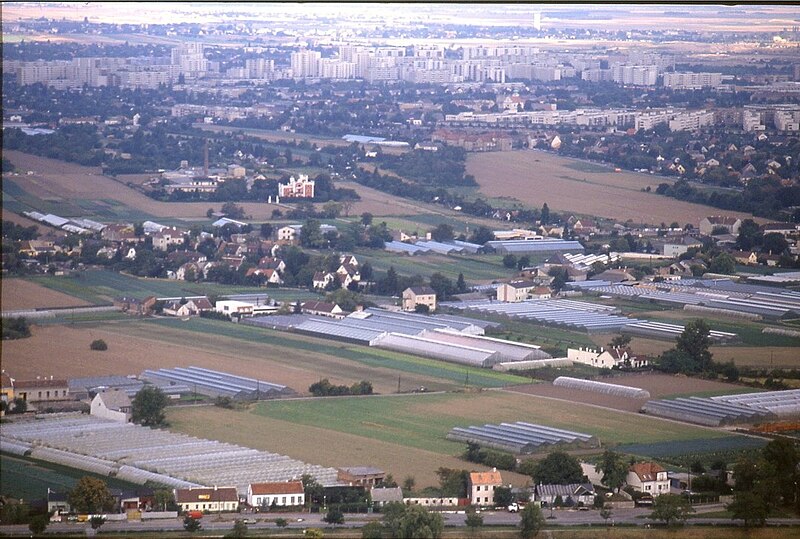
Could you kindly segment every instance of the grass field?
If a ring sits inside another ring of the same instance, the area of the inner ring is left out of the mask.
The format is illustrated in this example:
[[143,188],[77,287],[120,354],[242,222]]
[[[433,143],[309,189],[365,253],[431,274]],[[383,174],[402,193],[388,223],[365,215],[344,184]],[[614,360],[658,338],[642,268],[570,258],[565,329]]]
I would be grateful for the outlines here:
[[434,273],[439,273],[455,281],[458,277],[459,273],[463,273],[465,278],[469,282],[483,282],[512,276],[516,272],[502,266],[501,257],[489,255],[446,255],[434,254],[410,256],[386,251],[360,250],[355,253],[360,262],[369,261],[375,270],[383,273],[393,266],[400,275],[420,275],[424,277],[429,277]]
[[690,223],[696,226],[702,218],[708,215],[736,215],[742,218],[746,215],[689,203],[643,191],[648,185],[654,191],[660,182],[672,183],[668,178],[629,172],[615,172],[602,166],[562,157],[541,151],[515,151],[507,152],[469,153],[467,161],[467,173],[474,175],[483,193],[488,196],[512,196],[524,203],[539,207],[546,202],[552,210],[599,216],[623,221],[630,219],[637,223],[656,223],[677,221],[681,224]]
[[8,455],[4,453],[0,455],[0,494],[11,497],[28,501],[46,498],[48,488],[61,493],[70,490],[81,477],[86,476],[100,478],[106,481],[109,487],[130,490],[142,487],[131,483],[111,478],[28,458]]
[[[247,411],[233,411],[210,407],[169,409],[168,417],[173,429],[196,436],[226,441],[282,453],[313,462],[334,466],[341,466],[368,463],[386,470],[399,479],[412,474],[420,487],[436,484],[435,470],[440,466],[477,469],[475,465],[456,459],[464,450],[464,445],[444,438],[452,427],[507,421],[527,421],[599,435],[604,447],[624,443],[653,443],[680,440],[725,440],[739,436],[632,414],[501,391],[398,396],[355,397],[262,402]],[[503,472],[504,480],[523,485],[526,478]]]
[[220,295],[246,293],[262,293],[279,300],[290,299],[318,299],[319,295],[306,290],[270,289],[255,287],[222,285],[215,283],[194,283],[175,280],[142,278],[106,270],[88,270],[79,273],[72,277],[40,276],[31,278],[32,283],[79,298],[91,303],[101,303],[111,301],[114,297],[125,296],[143,298],[152,295],[163,297],[174,297],[204,295]]

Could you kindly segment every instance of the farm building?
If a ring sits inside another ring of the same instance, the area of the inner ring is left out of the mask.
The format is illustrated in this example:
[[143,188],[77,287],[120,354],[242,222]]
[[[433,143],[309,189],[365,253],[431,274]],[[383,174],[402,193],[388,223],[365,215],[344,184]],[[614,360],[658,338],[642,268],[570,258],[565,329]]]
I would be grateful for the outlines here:
[[575,506],[579,504],[589,506],[593,504],[596,493],[591,483],[581,483],[579,484],[568,484],[564,485],[556,484],[539,484],[535,486],[535,500],[541,502],[542,506],[553,506],[559,496],[566,507]]
[[484,446],[508,451],[519,454],[528,454],[547,449],[558,447],[593,448],[598,447],[599,443],[597,439],[591,435],[522,422],[511,423],[496,425],[471,426],[466,428],[454,427],[446,437],[450,440],[475,443]]
[[176,503],[182,512],[195,511],[226,512],[233,512],[238,510],[239,504],[239,498],[236,488],[232,487],[216,487],[212,488],[199,488],[175,489],[174,494]]
[[634,387],[627,386],[564,376],[560,376],[553,381],[553,386],[563,387],[576,390],[589,391],[610,395],[631,398],[638,398],[643,399],[650,398],[650,393],[646,390]]
[[190,366],[186,368],[178,367],[171,369],[147,370],[142,373],[141,378],[156,384],[164,384],[177,383],[191,388],[196,393],[213,397],[227,397],[239,400],[255,400],[263,398],[271,398],[293,394],[292,390],[285,386],[261,380],[239,376],[203,368]]
[[273,505],[281,507],[302,506],[305,504],[305,497],[303,485],[301,481],[286,481],[288,482],[268,483],[257,483],[248,485],[247,502],[251,507],[257,507],[268,508]]
[[598,350],[580,347],[577,349],[567,348],[567,358],[574,362],[588,365],[599,368],[637,368],[646,366],[648,362],[647,358],[634,356],[628,348],[612,348],[605,351],[602,347]]
[[91,401],[90,410],[90,414],[96,416],[126,423],[131,420],[131,401],[126,392],[122,389],[111,389],[98,392]]
[[351,486],[359,486],[367,488],[371,488],[382,483],[386,475],[385,471],[378,468],[366,466],[355,466],[339,468],[338,480],[342,483]]
[[374,506],[381,507],[388,503],[397,502],[403,502],[403,493],[401,487],[382,487],[380,488],[371,488],[370,493],[371,499]]
[[501,474],[494,467],[493,470],[488,472],[470,472],[468,485],[469,491],[470,503],[475,506],[487,506],[494,505],[494,496],[496,488],[503,486]]

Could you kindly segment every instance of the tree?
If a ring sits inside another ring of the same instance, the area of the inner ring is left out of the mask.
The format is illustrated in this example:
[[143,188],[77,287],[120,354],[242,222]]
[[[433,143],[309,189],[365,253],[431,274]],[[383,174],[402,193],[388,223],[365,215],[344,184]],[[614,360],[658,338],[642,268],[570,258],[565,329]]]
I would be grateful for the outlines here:
[[101,339],[97,339],[93,341],[92,341],[90,345],[90,349],[94,351],[104,351],[108,349],[107,343],[103,340]]
[[607,523],[609,519],[612,515],[612,509],[608,507],[603,507],[600,511],[600,516],[605,520],[603,521]]
[[426,538],[437,539],[441,536],[443,528],[443,520],[440,514],[432,513],[422,506],[416,505],[407,506],[400,502],[392,502],[383,507],[384,521],[384,526],[390,537],[400,539]]
[[113,507],[114,501],[105,482],[101,479],[88,476],[82,476],[73,488],[68,493],[67,498],[74,511],[81,513],[101,513],[109,510]]
[[495,488],[494,498],[494,502],[495,506],[500,507],[506,507],[513,502],[513,495],[511,489],[512,488],[500,486]]
[[511,269],[511,268],[515,268],[517,264],[517,257],[512,254],[508,254],[503,257],[502,262],[504,266],[505,267]]
[[381,522],[376,521],[372,521],[362,526],[362,539],[382,539],[384,526]]
[[131,404],[131,409],[132,421],[143,426],[156,427],[164,425],[165,419],[164,410],[170,400],[165,393],[156,386],[145,385],[135,396]]
[[721,253],[712,259],[709,266],[709,272],[729,275],[735,273],[736,260],[732,256],[726,253]]
[[452,280],[438,272],[431,275],[430,280],[430,286],[436,293],[437,301],[444,301],[450,298],[456,291],[456,287],[453,283]]
[[244,208],[238,205],[233,202],[225,202],[221,209],[221,213],[225,214],[225,216],[231,219],[243,219],[245,216],[245,212]]
[[301,477],[301,481],[303,485],[306,505],[310,507],[315,504],[319,504],[323,499],[323,494],[324,490],[323,486],[314,479],[314,477],[309,474],[303,474]]
[[800,453],[794,443],[794,442],[786,438],[778,438],[771,441],[763,448],[762,452],[764,460],[775,470],[774,480],[778,487],[778,494],[782,496],[784,505],[789,506],[796,500],[796,492],[798,480],[800,476],[797,471],[798,464],[800,463]]
[[323,518],[324,522],[334,525],[339,525],[344,524],[344,515],[340,510],[336,509],[330,509]]
[[154,491],[154,508],[162,511],[166,511],[171,509],[175,504],[174,491],[167,489],[159,489]]
[[520,532],[520,537],[523,539],[530,539],[536,536],[545,524],[545,519],[538,505],[530,503],[521,511]]
[[540,219],[542,224],[544,225],[549,224],[550,220],[550,213],[549,206],[545,203],[544,203],[541,210],[541,214]]
[[362,213],[360,221],[363,226],[367,227],[371,225],[373,221],[373,214],[372,214],[368,212],[363,212],[365,213]]
[[416,484],[415,478],[409,475],[404,479],[402,487],[402,491],[405,493],[409,493],[413,492]]
[[483,245],[489,241],[495,241],[495,236],[492,230],[485,226],[479,226],[475,231],[471,237],[470,235],[469,241],[476,244]]
[[686,324],[683,332],[677,337],[675,349],[685,354],[693,360],[701,371],[707,370],[711,365],[712,359],[712,355],[709,349],[711,344],[710,333],[710,329],[705,321],[701,319],[696,319]]
[[[31,336],[30,328],[26,318],[22,317],[3,317],[0,321],[0,326],[2,326],[2,340],[10,340],[26,338]],[[5,259],[5,245],[3,249],[4,253],[4,261]]]
[[580,465],[576,458],[563,451],[553,451],[535,465],[532,476],[537,483],[542,484],[567,484],[580,483],[586,481]]
[[466,514],[465,525],[469,528],[470,532],[474,533],[478,531],[478,529],[482,527],[484,522],[483,516],[477,513],[474,508],[471,507],[467,509]]
[[469,472],[466,470],[460,470],[441,467],[435,472],[439,477],[440,485],[442,496],[449,497],[466,497],[468,486]]
[[231,531],[223,537],[230,538],[242,538],[247,536],[248,530],[247,524],[242,520],[236,520]]
[[733,501],[725,507],[731,514],[731,518],[735,520],[743,520],[746,527],[757,525],[762,526],[764,525],[769,514],[770,509],[763,497],[754,492],[745,491],[735,492]]
[[784,253],[790,245],[782,234],[773,232],[773,233],[764,234],[762,242],[762,251],[777,255]]
[[554,278],[551,283],[551,287],[557,292],[561,291],[569,280],[569,276],[566,268],[557,267],[553,267],[548,271],[548,275]]
[[106,521],[106,520],[103,516],[95,515],[90,520],[90,525],[92,529],[96,530],[100,528]]
[[655,497],[653,504],[653,510],[651,514],[648,518],[662,521],[668,526],[677,523],[684,523],[690,514],[694,512],[689,501],[686,497],[675,494],[663,494]]
[[463,273],[459,273],[458,278],[456,284],[456,291],[459,293],[463,293],[468,291],[468,287],[465,280]]
[[48,515],[37,515],[31,519],[28,526],[33,536],[38,537],[43,535],[49,524],[49,519]]
[[751,250],[757,245],[759,238],[760,226],[752,219],[744,219],[741,223],[736,244],[738,249],[743,250]]
[[619,491],[626,479],[628,471],[628,466],[622,455],[609,450],[606,450],[603,454],[597,468],[602,474],[602,484],[611,489]]
[[613,337],[609,344],[609,348],[625,348],[630,344],[631,340],[631,335],[619,335],[614,337]]
[[326,246],[327,242],[321,232],[321,226],[320,221],[313,219],[308,219],[304,223],[300,233],[300,243],[303,247],[320,249]]
[[275,521],[275,525],[280,528],[284,528],[288,526],[288,521],[284,518],[276,518]]
[[454,231],[452,226],[443,222],[431,231],[431,236],[433,240],[439,242],[443,242],[452,241],[454,237]]
[[199,520],[191,517],[187,515],[184,519],[183,524],[184,530],[191,533],[201,530],[202,526]]

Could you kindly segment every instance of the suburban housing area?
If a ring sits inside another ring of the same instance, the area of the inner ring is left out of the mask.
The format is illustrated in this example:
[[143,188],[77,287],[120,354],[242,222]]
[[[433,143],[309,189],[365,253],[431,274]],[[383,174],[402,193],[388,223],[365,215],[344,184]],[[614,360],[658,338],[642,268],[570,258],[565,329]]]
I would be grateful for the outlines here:
[[800,525],[800,62],[796,11],[785,5],[679,6],[440,4],[93,4],[44,4],[3,6],[2,333],[0,411],[0,535],[189,534],[367,537],[535,536],[541,531],[587,537],[665,536],[793,537]]

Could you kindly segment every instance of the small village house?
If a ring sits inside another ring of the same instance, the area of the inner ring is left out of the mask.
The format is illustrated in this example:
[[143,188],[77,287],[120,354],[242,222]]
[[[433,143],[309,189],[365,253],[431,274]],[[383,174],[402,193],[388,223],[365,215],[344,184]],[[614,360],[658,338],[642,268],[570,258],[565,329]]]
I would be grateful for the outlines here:
[[502,478],[500,473],[495,467],[490,472],[471,472],[469,475],[468,491],[471,504],[477,506],[489,506],[494,504],[494,496],[496,488],[502,486]]
[[302,481],[289,481],[287,482],[261,483],[256,483],[248,485],[247,498],[247,502],[251,507],[268,508],[272,506],[285,507],[291,507],[302,506],[306,503]]
[[417,310],[417,306],[422,305],[426,306],[430,312],[436,311],[436,292],[431,288],[427,286],[416,286],[405,289],[402,294],[402,310],[412,312]]
[[239,498],[235,487],[197,487],[199,488],[179,489],[174,490],[175,501],[181,512],[194,511],[225,512],[234,512],[238,510],[239,504]]

